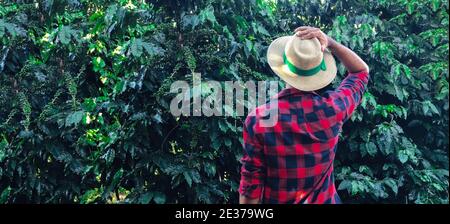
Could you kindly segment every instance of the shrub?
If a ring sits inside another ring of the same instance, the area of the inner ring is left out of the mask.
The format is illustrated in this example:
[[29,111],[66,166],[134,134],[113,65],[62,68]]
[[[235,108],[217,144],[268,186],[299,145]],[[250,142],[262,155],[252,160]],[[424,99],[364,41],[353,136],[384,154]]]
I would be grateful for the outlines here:
[[[361,105],[343,130],[335,163],[335,174],[339,192],[344,202],[353,203],[448,203],[448,1],[434,0],[334,1],[294,1],[253,0],[199,1],[77,0],[1,1],[0,10],[0,149],[0,203],[236,203],[241,151],[243,117],[173,117],[168,110],[173,94],[169,93],[170,84],[177,80],[191,81],[193,72],[200,72],[205,80],[277,80],[267,65],[265,55],[267,47],[275,37],[290,34],[295,27],[302,25],[317,26],[361,56],[371,67],[371,79]],[[343,66],[339,65],[338,83],[346,75]]]

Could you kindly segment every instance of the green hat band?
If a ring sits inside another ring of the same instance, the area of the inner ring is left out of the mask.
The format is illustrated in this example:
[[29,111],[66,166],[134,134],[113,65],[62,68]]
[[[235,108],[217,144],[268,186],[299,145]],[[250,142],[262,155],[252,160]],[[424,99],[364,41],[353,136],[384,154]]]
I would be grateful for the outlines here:
[[321,63],[317,66],[313,68],[306,70],[301,69],[297,67],[288,60],[285,54],[283,54],[283,59],[285,64],[286,64],[290,71],[300,76],[311,76],[317,73],[322,70],[325,71],[326,71],[326,66],[324,58],[322,59]]

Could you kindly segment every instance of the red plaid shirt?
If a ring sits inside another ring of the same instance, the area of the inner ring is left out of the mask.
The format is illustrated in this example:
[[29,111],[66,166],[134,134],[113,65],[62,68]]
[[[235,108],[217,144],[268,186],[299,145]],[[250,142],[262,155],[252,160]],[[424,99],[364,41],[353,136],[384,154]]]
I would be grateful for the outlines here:
[[[334,184],[333,169],[333,163],[337,147],[338,137],[344,123],[351,115],[360,102],[369,78],[368,73],[362,72],[348,75],[337,89],[333,91],[327,91],[321,95],[310,92],[304,92],[291,88],[283,90],[276,95],[277,100],[258,107],[249,114],[245,122],[243,131],[244,147],[244,154],[241,160],[242,165],[239,192],[249,198],[261,198],[263,203],[281,203],[285,204],[312,203],[341,203]],[[277,122],[274,127],[262,127],[259,123],[262,114],[273,107],[278,107]]]

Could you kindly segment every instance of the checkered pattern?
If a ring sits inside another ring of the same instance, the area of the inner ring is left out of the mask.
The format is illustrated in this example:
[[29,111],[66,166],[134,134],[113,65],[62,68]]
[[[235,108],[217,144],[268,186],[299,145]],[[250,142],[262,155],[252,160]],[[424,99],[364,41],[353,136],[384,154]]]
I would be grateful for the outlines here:
[[[360,102],[369,78],[369,73],[363,72],[348,75],[336,90],[328,91],[321,95],[311,92],[304,92],[291,88],[282,90],[275,96],[278,100],[270,102],[257,108],[249,114],[245,122],[243,134],[244,144],[244,154],[242,159],[241,178],[239,193],[249,198],[261,198],[263,203],[281,203],[285,204],[312,203],[341,203],[334,184],[333,169],[333,163],[337,147],[338,137],[344,123],[351,115]],[[258,122],[264,112],[278,106],[277,124],[273,127],[261,127]]]

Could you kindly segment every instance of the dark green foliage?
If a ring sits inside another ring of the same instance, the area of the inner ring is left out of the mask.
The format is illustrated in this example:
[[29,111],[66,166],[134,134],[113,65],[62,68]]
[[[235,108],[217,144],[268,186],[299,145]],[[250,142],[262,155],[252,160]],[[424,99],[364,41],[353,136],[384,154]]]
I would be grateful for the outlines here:
[[[242,138],[242,117],[173,117],[168,110],[173,94],[169,94],[170,84],[177,80],[192,80],[192,72],[200,72],[205,80],[261,80],[276,79],[268,67],[265,56],[267,47],[275,37],[288,34],[299,25],[318,26],[335,39],[357,52],[371,67],[371,79],[361,105],[344,128],[335,165],[337,186],[344,203],[448,203],[448,2],[439,0],[329,1],[272,1],[268,0],[184,1],[143,1],[65,0],[25,1],[0,1],[0,203],[36,202],[41,203],[236,203]],[[344,69],[341,64],[335,86],[344,76]]]

